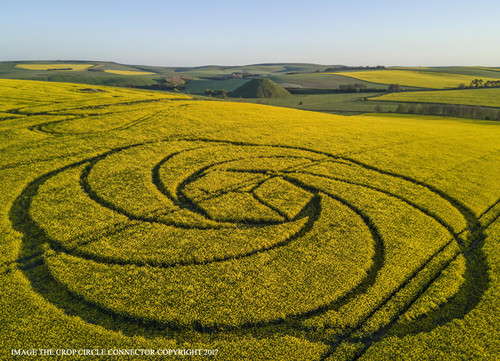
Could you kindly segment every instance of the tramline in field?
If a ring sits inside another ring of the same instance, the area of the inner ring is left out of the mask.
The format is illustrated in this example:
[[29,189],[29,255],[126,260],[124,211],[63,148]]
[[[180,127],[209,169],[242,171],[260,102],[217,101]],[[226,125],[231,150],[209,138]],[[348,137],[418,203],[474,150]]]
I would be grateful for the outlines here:
[[[5,238],[0,245],[2,346],[10,349],[22,346],[88,348],[90,342],[103,348],[218,349],[218,359],[367,360],[395,357],[412,360],[417,350],[435,358],[489,358],[499,350],[495,321],[499,319],[498,295],[500,183],[493,171],[500,165],[499,126],[455,119],[400,116],[338,116],[251,104],[199,101],[183,95],[101,87],[96,91],[81,91],[82,85],[0,80],[0,111],[2,220],[0,226]],[[49,103],[42,94],[50,89],[55,99]]]

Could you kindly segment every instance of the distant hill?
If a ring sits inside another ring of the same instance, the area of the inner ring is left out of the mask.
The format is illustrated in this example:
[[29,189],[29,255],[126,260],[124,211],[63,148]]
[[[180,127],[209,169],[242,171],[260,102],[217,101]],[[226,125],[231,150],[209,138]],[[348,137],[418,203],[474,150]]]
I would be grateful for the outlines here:
[[258,79],[253,79],[247,82],[230,93],[229,92],[229,96],[233,97],[252,98],[274,98],[290,96],[291,94],[284,88],[273,81],[269,79],[265,78],[260,78]]
[[[241,79],[243,74],[252,74],[256,76],[265,77],[272,75],[281,75],[301,73],[310,74],[339,66],[301,63],[278,63],[254,64],[239,66],[220,66],[214,65],[191,67],[170,67],[139,65],[129,65],[106,61],[58,60],[42,60],[38,61],[8,61],[0,62],[0,78],[80,83],[92,85],[106,85],[140,87],[157,86],[163,84],[164,78],[178,75],[191,77],[196,83],[194,84],[195,92],[202,93],[205,88],[233,90],[242,83]],[[231,80],[230,88],[225,83],[220,84],[213,82]]]

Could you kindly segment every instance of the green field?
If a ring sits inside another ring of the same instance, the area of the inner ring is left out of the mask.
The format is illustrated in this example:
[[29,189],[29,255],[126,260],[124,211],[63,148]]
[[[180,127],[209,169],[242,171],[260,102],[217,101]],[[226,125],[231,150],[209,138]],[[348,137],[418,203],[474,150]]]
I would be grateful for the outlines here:
[[[232,91],[246,82],[250,78],[232,77],[233,73],[269,78],[283,86],[297,88],[337,89],[339,85],[352,84],[363,84],[369,88],[386,89],[387,85],[370,83],[339,75],[332,75],[326,76],[315,71],[323,71],[329,67],[325,65],[288,63],[284,64],[261,64],[242,66],[212,66],[190,67],[169,67],[128,65],[109,62],[64,62],[60,61],[46,62],[0,62],[0,78],[69,82],[99,85],[132,86],[149,86],[161,83],[164,77],[173,76],[187,76],[193,78],[185,87],[184,91],[188,93],[202,93],[207,89]],[[106,71],[87,71],[92,67],[103,67]],[[72,71],[57,70],[57,68],[71,68]]]
[[122,75],[130,75],[134,76],[141,75],[153,75],[157,73],[141,71],[133,70],[105,70],[106,74],[107,73]]
[[270,79],[287,88],[302,88],[325,89],[337,89],[339,85],[354,84],[362,84],[369,88],[386,89],[387,85],[383,85],[356,79],[346,76],[334,74],[312,73],[308,73],[306,74],[293,74],[283,75],[279,74],[277,75],[273,74],[269,76]]
[[[11,359],[11,349],[188,349],[217,350],[216,360],[494,360],[500,353],[500,176],[500,122],[389,114],[342,116],[258,104],[196,100],[181,94],[84,85],[0,79],[0,320],[0,359]],[[339,103],[372,104],[345,93]],[[313,107],[317,96],[303,96],[303,105]],[[141,358],[109,355],[98,359],[128,360]],[[67,359],[89,359],[78,355]]]
[[34,64],[26,63],[18,64],[14,67],[21,69],[34,70],[41,70],[46,71],[50,70],[71,71],[77,71],[86,70],[89,68],[94,66],[94,64],[75,64],[71,63],[49,64],[40,64],[36,63]]
[[448,104],[485,106],[490,107],[496,107],[500,108],[500,89],[496,88],[491,88],[489,89],[476,89],[456,90],[438,91],[416,92],[412,92],[392,93],[373,98],[370,100],[379,100],[399,102],[441,103]]
[[[162,72],[158,73],[154,70],[140,66],[132,66],[115,63],[105,62],[88,62],[80,61],[78,62],[0,62],[0,78],[47,81],[79,83],[93,85],[128,86],[148,86],[156,84],[161,81],[160,77],[175,73],[170,68],[163,68]],[[102,67],[107,71],[90,71],[88,70],[95,67]],[[59,70],[57,69],[73,69],[71,70]]]
[[[347,70],[325,73],[326,69],[334,69],[340,67],[335,65],[304,64],[296,63],[277,63],[236,66],[163,67],[159,66],[129,65],[110,62],[81,61],[12,61],[8,62],[0,62],[0,78],[6,78],[80,83],[100,85],[135,86],[150,86],[161,83],[164,77],[177,76],[184,76],[192,78],[183,91],[190,93],[203,93],[205,89],[232,91],[250,79],[257,77],[268,78],[287,88],[312,89],[337,89],[343,85],[361,84],[369,89],[386,90],[391,83],[398,83],[404,90],[417,90],[421,88],[456,88],[462,83],[468,85],[472,79],[480,78],[486,80],[500,80],[500,72],[499,68],[475,67],[393,67],[382,70],[373,70],[351,71]],[[105,71],[88,71],[90,70],[101,67]],[[73,70],[56,70],[60,68]]]
[[[324,94],[296,95],[280,98],[258,99],[259,98],[247,99],[239,99],[233,101],[239,101],[257,103],[282,107],[345,115],[352,115],[375,112],[375,108],[379,103],[383,112],[395,111],[397,107],[397,103],[391,103],[383,101],[378,101],[379,98],[373,98],[381,93],[368,93],[342,93]],[[382,96],[381,100],[385,100]]]
[[500,73],[499,75],[500,68],[485,67],[463,66],[443,66],[439,67],[415,67],[411,68],[403,67],[394,67],[390,69],[404,70],[408,70],[430,72],[465,75],[472,76],[476,78],[500,78]]
[[425,68],[424,70],[408,70],[392,69],[384,70],[354,71],[334,74],[342,75],[369,82],[385,84],[397,84],[406,86],[410,86],[422,88],[440,89],[449,88],[458,88],[460,84],[469,85],[472,80],[481,77],[484,81],[493,80],[499,80],[500,73],[493,72],[489,72],[490,77],[483,77],[484,73],[484,69],[477,69],[467,73],[463,72],[457,73],[458,72],[449,73],[444,69],[437,69],[430,71]]

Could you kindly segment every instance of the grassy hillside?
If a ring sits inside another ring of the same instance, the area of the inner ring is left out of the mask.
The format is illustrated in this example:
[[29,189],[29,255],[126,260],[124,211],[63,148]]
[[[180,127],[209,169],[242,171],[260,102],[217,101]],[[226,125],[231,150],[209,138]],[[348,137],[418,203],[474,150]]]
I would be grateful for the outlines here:
[[[500,243],[500,181],[496,171],[500,166],[499,123],[428,117],[373,115],[345,117],[255,104],[193,100],[182,95],[124,89],[0,79],[0,320],[0,359],[12,358],[11,349],[106,349],[103,360],[130,360],[138,357],[112,355],[124,349],[146,349],[156,351],[173,349],[198,350],[221,360],[430,360],[495,359],[500,351]],[[74,355],[70,359],[83,360],[89,356]]]
[[[346,77],[335,75],[326,77],[314,72],[321,71],[333,66],[326,65],[285,63],[281,64],[261,64],[241,66],[211,66],[189,67],[170,67],[131,65],[127,65],[109,62],[73,61],[28,61],[20,62],[0,62],[0,78],[9,78],[52,81],[75,82],[100,85],[128,85],[137,86],[152,85],[161,81],[164,76],[182,75],[192,77],[194,82],[186,87],[187,92],[202,93],[206,89],[232,91],[248,79],[232,78],[232,73],[257,75],[261,77],[267,77],[286,87],[315,88],[337,88],[341,84],[365,83],[361,81]],[[85,71],[91,67],[103,67],[106,72],[97,72]],[[368,87],[387,88],[383,85],[366,83]],[[65,68],[72,67],[73,71],[53,70],[58,68]]]
[[477,89],[455,90],[442,91],[422,92],[407,92],[386,94],[372,99],[379,100],[401,102],[441,103],[449,104],[472,105],[494,107],[500,107],[500,89],[496,88],[492,88],[490,89]]
[[[335,74],[347,76],[369,82],[385,84],[397,84],[416,87],[437,89],[450,88],[456,88],[461,84],[469,85],[471,81],[481,76],[477,74],[467,74],[448,73],[440,71],[414,70],[373,70],[369,71],[335,73]],[[498,80],[498,77],[483,78],[484,81],[491,80]]]
[[246,102],[258,103],[275,106],[285,107],[304,110],[331,113],[336,114],[349,115],[365,113],[371,113],[375,111],[377,105],[381,107],[380,110],[384,112],[395,111],[399,103],[392,103],[384,101],[378,101],[376,97],[379,93],[368,93],[344,93],[301,95],[296,95],[280,98],[269,98],[264,100],[257,98],[242,99],[241,101]]
[[[75,61],[69,62],[41,61],[39,62],[27,61],[25,62],[0,62],[0,78],[63,82],[70,82],[94,85],[135,86],[148,86],[161,82],[161,77],[166,74],[146,70],[141,67],[129,66],[115,63],[105,62],[95,62]],[[101,68],[105,71],[91,71],[96,68]],[[73,70],[64,70],[69,68]]]
[[[192,83],[187,84],[185,91],[193,93],[203,93],[205,89],[232,91],[251,77],[268,78],[287,88],[336,89],[340,86],[359,84],[369,89],[386,89],[390,83],[398,83],[403,89],[414,90],[420,88],[441,88],[456,87],[461,83],[469,84],[474,78],[481,78],[485,81],[500,79],[500,72],[498,68],[475,67],[437,67],[415,68],[395,67],[384,70],[342,71],[331,73],[323,73],[328,69],[346,69],[336,65],[329,65],[290,63],[277,63],[236,66],[169,67],[119,64],[111,62],[81,61],[13,61],[11,62],[0,62],[0,78],[6,78],[83,83],[99,85],[150,86],[164,82],[163,77],[179,76],[192,77]],[[87,71],[101,67],[104,71]],[[56,70],[56,68],[71,68],[72,70]]]
[[268,78],[287,88],[302,88],[325,89],[337,89],[339,85],[356,84],[362,84],[369,88],[385,89],[389,86],[367,82],[346,76],[334,74],[314,73],[308,73],[306,74],[277,74],[279,75],[273,74]]
[[239,87],[233,91],[229,95],[232,97],[255,98],[276,98],[287,97],[291,95],[286,89],[269,79],[252,79]]
[[448,67],[444,66],[439,67],[425,67],[412,68],[398,67],[394,67],[394,69],[405,70],[410,70],[430,72],[444,73],[451,74],[458,74],[472,76],[476,78],[500,78],[500,68],[485,67],[473,66],[462,67],[458,66],[450,66]]
[[248,81],[248,79],[236,78],[234,79],[218,80],[200,79],[196,79],[191,81],[187,83],[185,87],[184,92],[189,93],[197,93],[202,94],[206,89],[219,90],[223,90],[229,92],[234,90],[242,85]]

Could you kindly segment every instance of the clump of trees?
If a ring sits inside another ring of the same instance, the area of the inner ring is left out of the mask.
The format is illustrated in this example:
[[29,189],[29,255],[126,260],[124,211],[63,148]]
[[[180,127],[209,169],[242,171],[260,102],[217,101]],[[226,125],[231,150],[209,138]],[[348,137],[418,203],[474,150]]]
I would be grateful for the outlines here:
[[156,80],[160,82],[149,86],[140,86],[140,88],[144,88],[158,90],[165,90],[178,92],[184,90],[187,83],[193,79],[189,76],[183,76],[176,75],[174,76],[170,76],[160,79]]
[[121,86],[138,88],[142,89],[163,90],[178,92],[184,90],[187,83],[193,79],[189,76],[180,76],[176,75],[157,79],[154,80],[158,83],[150,85],[119,85]]
[[367,86],[364,84],[360,84],[356,83],[354,84],[340,84],[339,87],[338,87],[341,92],[351,93],[352,92],[356,92],[365,91],[367,90]]
[[400,104],[395,112],[405,114],[417,114],[426,115],[445,116],[461,118],[484,120],[495,120],[500,121],[500,110],[477,106],[458,105],[448,104],[440,105],[442,104],[422,103],[417,104]]
[[364,84],[340,84],[337,88],[333,89],[333,88],[290,88],[291,87],[285,88],[292,94],[323,94],[346,93],[371,92],[384,92],[387,90],[380,88],[369,88]]
[[388,88],[387,87],[387,92],[391,93],[396,92],[400,92],[401,90],[401,88],[399,84],[390,84]]
[[87,71],[94,72],[105,72],[105,67],[101,65],[98,65],[91,67],[87,69]]
[[162,89],[173,90],[180,90],[178,91],[185,89],[185,85],[190,81],[192,80],[192,77],[188,76],[184,76],[175,75],[175,76],[164,77],[164,83],[159,85],[161,85]]
[[204,93],[205,93],[206,96],[213,97],[217,97],[225,99],[229,96],[228,95],[229,92],[225,90],[219,90],[205,89]]
[[458,86],[459,89],[472,88],[496,88],[500,87],[500,80],[489,80],[485,82],[484,81],[483,79],[478,79],[476,78],[470,82],[469,86],[467,86],[463,83]]
[[211,76],[204,77],[205,79],[212,80],[218,80],[239,79],[246,79],[260,77],[261,75],[262,74],[243,72],[234,72],[228,75],[214,76],[209,77]]
[[[385,66],[380,65],[374,66],[348,66],[338,65],[338,66],[326,68],[323,72],[336,72],[350,70],[378,70],[385,69]],[[318,72],[322,72],[319,70],[315,71]]]

